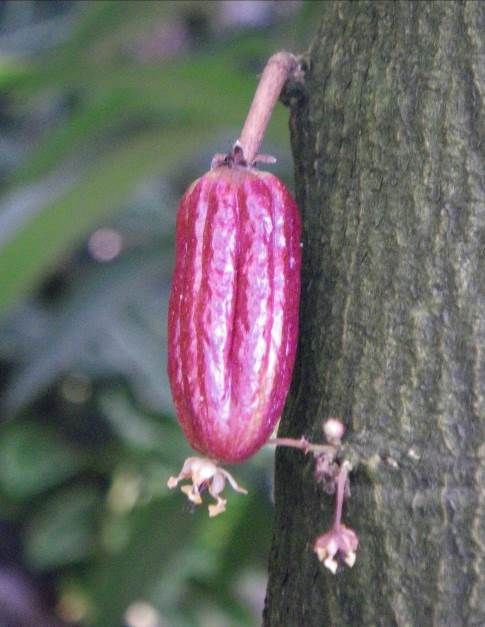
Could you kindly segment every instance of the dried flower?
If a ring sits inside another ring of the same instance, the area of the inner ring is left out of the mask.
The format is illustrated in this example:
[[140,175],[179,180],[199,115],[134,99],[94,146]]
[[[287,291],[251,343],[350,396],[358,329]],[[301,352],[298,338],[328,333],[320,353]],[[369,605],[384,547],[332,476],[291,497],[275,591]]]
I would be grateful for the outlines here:
[[[333,477],[333,483],[336,493],[336,498],[334,520],[333,524],[330,530],[322,535],[318,536],[314,543],[314,550],[319,560],[335,575],[338,565],[336,558],[338,555],[350,568],[354,565],[356,557],[356,552],[358,545],[358,538],[355,532],[341,523],[343,503],[345,496],[349,494],[348,481],[348,474],[351,469],[351,464],[347,461],[343,461],[341,465],[335,467],[339,469]],[[330,476],[330,471],[335,469],[329,466],[329,478]]]
[[185,460],[181,471],[177,477],[170,477],[166,485],[171,489],[175,488],[181,480],[189,479],[192,483],[191,485],[185,485],[181,486],[181,491],[185,493],[190,501],[197,505],[202,504],[201,492],[207,489],[210,495],[216,500],[216,504],[211,504],[208,508],[210,517],[214,517],[223,512],[227,501],[220,496],[227,480],[234,490],[243,494],[247,494],[246,490],[239,486],[231,474],[224,469],[218,466],[214,461],[207,458],[190,457]]
[[353,530],[340,523],[333,526],[330,531],[318,537],[314,544],[314,550],[319,560],[335,575],[338,565],[336,557],[340,557],[348,566],[352,567],[355,563],[358,540],[357,536]]
[[315,468],[314,475],[317,482],[321,484],[325,492],[331,495],[335,493],[336,489],[336,482],[340,469],[339,465],[330,454],[324,452],[315,456]]

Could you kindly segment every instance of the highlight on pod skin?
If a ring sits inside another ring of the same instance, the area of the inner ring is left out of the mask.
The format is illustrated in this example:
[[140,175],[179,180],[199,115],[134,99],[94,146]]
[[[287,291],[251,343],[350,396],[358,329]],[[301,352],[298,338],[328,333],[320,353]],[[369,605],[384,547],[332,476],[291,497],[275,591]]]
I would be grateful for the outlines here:
[[300,223],[295,203],[281,181],[271,174],[240,166],[220,165],[197,180],[186,193],[179,207],[176,236],[176,260],[169,306],[169,337],[168,372],[177,415],[186,437],[193,448],[209,458],[231,463],[242,461],[259,449],[267,440],[281,414],[290,382],[296,347],[299,293],[300,253]]

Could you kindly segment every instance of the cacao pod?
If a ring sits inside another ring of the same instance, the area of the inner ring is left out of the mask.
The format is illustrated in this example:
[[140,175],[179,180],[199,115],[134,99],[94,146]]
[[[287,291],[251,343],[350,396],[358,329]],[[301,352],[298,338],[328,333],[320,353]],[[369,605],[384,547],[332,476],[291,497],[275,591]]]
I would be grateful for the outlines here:
[[272,174],[245,167],[223,165],[213,169],[194,182],[183,196],[177,212],[175,264],[168,312],[168,374],[177,417],[188,441],[193,448],[211,459],[232,463],[244,460],[255,452],[266,442],[280,416],[290,383],[297,341],[301,254],[300,247],[300,220],[295,202],[281,181]]

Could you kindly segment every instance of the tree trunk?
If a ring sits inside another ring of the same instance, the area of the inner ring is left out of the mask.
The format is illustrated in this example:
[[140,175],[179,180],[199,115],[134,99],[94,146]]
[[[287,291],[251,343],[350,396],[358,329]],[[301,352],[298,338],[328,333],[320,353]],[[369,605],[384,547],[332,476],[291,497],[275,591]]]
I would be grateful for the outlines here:
[[344,504],[344,522],[358,533],[360,543],[354,568],[341,568],[334,577],[312,552],[312,540],[330,526],[334,500],[315,483],[313,458],[296,450],[278,449],[276,463],[274,532],[264,625],[274,627],[372,626],[485,625],[485,472],[484,417],[485,377],[484,246],[483,113],[485,4],[469,2],[334,2],[323,4],[323,22],[309,54],[305,83],[306,96],[293,107],[291,121],[298,203],[304,222],[300,343],[293,385],[279,434],[322,441],[321,423],[328,416],[341,416],[348,429],[345,441],[360,461],[351,476],[351,498]]

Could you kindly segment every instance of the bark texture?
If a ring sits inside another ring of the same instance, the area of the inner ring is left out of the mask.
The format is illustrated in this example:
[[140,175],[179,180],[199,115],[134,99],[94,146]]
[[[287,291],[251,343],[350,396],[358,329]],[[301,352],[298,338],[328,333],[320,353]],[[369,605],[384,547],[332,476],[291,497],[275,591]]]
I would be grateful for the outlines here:
[[276,459],[274,534],[264,624],[271,627],[376,626],[485,626],[485,361],[485,301],[484,296],[485,202],[483,160],[484,120],[483,116],[485,3],[469,2],[330,2],[323,5],[323,22],[309,54],[304,93],[294,97],[291,125],[296,171],[297,201],[303,215],[303,256],[300,340],[293,385],[279,435],[321,440],[321,421],[329,416],[341,416],[348,428],[349,455],[359,454],[360,462],[351,476],[352,497],[344,505],[344,522],[358,532],[360,543],[355,566],[333,575],[318,562],[311,548],[313,539],[329,527],[334,503],[314,482],[312,458],[294,450],[279,450]]

